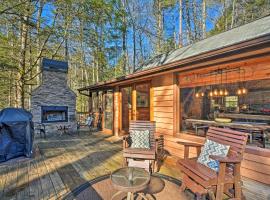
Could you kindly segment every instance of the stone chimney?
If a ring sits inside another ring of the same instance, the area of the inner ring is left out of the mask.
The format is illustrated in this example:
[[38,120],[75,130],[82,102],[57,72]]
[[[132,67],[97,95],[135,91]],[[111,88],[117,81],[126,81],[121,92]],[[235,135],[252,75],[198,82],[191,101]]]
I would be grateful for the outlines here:
[[46,131],[51,132],[55,132],[61,127],[67,127],[73,132],[76,128],[76,95],[68,86],[67,82],[68,66],[67,62],[53,60],[44,58],[42,61],[42,81],[40,86],[35,89],[32,93],[31,102],[31,111],[33,115],[33,121],[36,123],[43,123],[46,127]]

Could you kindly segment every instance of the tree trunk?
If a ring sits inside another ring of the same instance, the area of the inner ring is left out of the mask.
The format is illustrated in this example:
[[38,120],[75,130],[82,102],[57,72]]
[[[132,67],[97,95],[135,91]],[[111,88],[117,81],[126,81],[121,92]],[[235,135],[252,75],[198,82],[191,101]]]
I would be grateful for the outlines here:
[[9,98],[8,105],[10,107],[12,107],[12,83],[13,85],[12,81],[12,77],[11,79],[12,75],[12,73],[10,70],[9,74],[10,78],[9,76],[9,95],[8,100]]
[[[38,54],[41,50],[41,43],[40,34],[41,22],[41,18],[43,10],[44,3],[43,0],[39,0],[39,4],[37,16],[37,23],[36,27],[37,31],[37,52]],[[37,74],[40,73],[40,69],[41,61],[39,57],[37,63],[36,72]],[[38,86],[40,83],[40,75],[38,75],[36,79],[37,83]]]
[[236,0],[233,0],[232,5],[232,11],[231,24],[231,30],[234,26],[235,12],[235,6]]
[[28,18],[29,12],[28,14],[29,10],[27,10],[25,15],[21,18],[21,23],[22,23],[21,27],[20,42],[20,50],[19,67],[20,71],[18,75],[19,81],[19,96],[20,100],[19,105],[20,107],[24,108],[25,94],[25,84],[26,60],[26,50],[27,46],[28,30],[28,24],[29,16]]
[[224,26],[226,32],[228,29],[228,25],[227,12],[227,7],[226,0],[224,0],[224,16],[225,20],[224,24],[225,28]]
[[203,0],[202,3],[202,38],[205,39],[206,37],[206,0]]
[[183,13],[182,15],[183,9],[182,0],[179,0],[179,41],[178,45],[180,49],[183,45],[183,36],[182,23],[183,25],[182,18]]
[[133,72],[135,72],[136,68],[136,29],[134,23],[133,25]]
[[186,0],[186,18],[187,30],[188,42],[189,44],[193,42],[193,38],[192,34],[191,25],[190,8],[190,5],[188,0]]
[[159,55],[162,51],[161,50],[161,44],[163,32],[163,28],[162,19],[163,21],[162,17],[162,13],[161,0],[157,0],[157,46],[156,50]]
[[[123,74],[126,74],[127,68],[127,50],[126,43],[127,27],[126,29],[127,25],[126,16],[124,12],[122,20],[122,43],[123,59],[123,64],[122,68]],[[126,4],[125,0],[122,0],[122,5],[124,10],[126,6]]]
[[199,22],[200,22],[197,17],[197,9],[196,0],[194,0],[192,1],[192,5],[191,9],[192,9],[193,20],[194,32],[193,30],[194,34],[194,38],[196,42],[199,38],[200,40],[200,32],[199,34],[200,27]]

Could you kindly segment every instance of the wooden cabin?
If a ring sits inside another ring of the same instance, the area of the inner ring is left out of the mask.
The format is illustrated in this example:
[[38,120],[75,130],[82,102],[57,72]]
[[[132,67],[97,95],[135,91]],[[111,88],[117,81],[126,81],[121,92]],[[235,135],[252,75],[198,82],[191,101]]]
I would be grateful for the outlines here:
[[[208,38],[191,45],[155,57],[140,67],[136,72],[113,80],[100,83],[79,89],[80,93],[89,96],[89,112],[101,113],[102,117],[102,125],[103,131],[112,133],[118,137],[127,133],[130,120],[149,120],[156,121],[156,135],[164,135],[165,141],[165,148],[173,155],[183,158],[183,147],[176,142],[186,140],[200,143],[204,142],[205,129],[213,125],[226,127],[244,131],[250,133],[250,140],[246,150],[240,173],[244,176],[266,184],[270,184],[270,151],[269,147],[270,129],[270,17],[266,17],[248,24]],[[190,152],[190,156],[194,156],[195,150]]]

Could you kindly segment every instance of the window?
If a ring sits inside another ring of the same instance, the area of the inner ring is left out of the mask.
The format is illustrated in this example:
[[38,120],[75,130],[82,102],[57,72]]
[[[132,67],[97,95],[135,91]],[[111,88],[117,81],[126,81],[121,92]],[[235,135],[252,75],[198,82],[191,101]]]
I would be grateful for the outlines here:
[[149,107],[149,84],[141,84],[136,86],[136,106],[139,108],[144,108]]
[[238,107],[238,96],[226,96],[225,99],[225,105],[226,109],[234,109]]
[[107,91],[106,95],[105,96],[105,113],[103,114],[105,114],[104,118],[105,116],[105,128],[108,129],[112,130],[113,126],[113,92],[111,91]]
[[[210,92],[217,88],[218,91],[222,87],[219,85],[211,85],[198,87],[182,88],[180,90],[180,100],[181,106],[180,110],[182,119],[181,120],[181,130],[185,130],[189,129],[193,130],[192,126],[187,126],[184,122],[186,118],[208,120],[213,120],[222,113],[227,114],[243,114],[270,115],[270,80],[265,80],[247,81],[239,83],[231,83],[224,86],[228,92],[227,96],[222,95],[210,96]],[[252,123],[262,122],[259,120],[254,120],[242,119],[238,118],[234,116],[233,120],[237,121],[241,121],[245,120]],[[246,92],[243,94],[238,94],[238,88],[245,88]],[[270,125],[270,120],[266,123]],[[197,93],[201,95],[196,96]]]

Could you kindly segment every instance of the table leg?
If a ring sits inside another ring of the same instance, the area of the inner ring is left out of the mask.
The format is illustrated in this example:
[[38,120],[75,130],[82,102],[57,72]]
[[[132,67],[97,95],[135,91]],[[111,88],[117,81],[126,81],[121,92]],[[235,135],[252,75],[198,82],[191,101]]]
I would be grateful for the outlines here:
[[[138,193],[139,196],[144,200],[149,200],[149,198],[147,198],[145,194],[141,193]],[[155,199],[152,197],[151,195],[151,199]]]
[[111,198],[111,200],[115,199],[114,198],[124,192],[120,191],[118,191],[118,192],[114,194]]
[[128,192],[127,195],[127,200],[134,200],[134,194],[132,192]]

